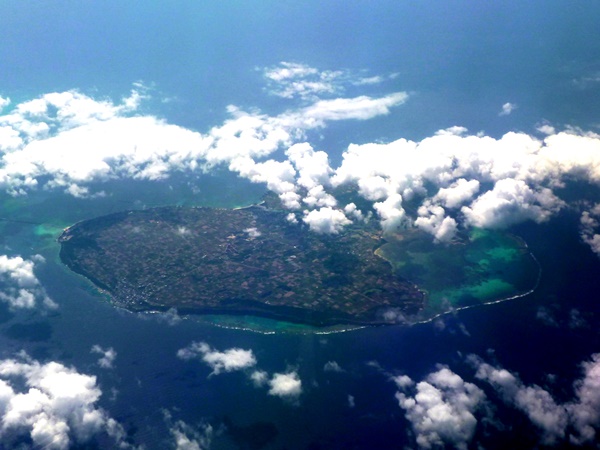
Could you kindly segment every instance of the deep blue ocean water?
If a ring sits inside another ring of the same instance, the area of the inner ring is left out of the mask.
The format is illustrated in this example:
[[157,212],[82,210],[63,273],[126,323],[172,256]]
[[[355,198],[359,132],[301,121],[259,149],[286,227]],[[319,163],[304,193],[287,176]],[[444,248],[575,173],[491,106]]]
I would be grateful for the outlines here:
[[[60,264],[55,236],[35,236],[36,226],[24,224],[3,242],[12,254],[41,253],[47,260],[36,273],[50,296],[61,304],[57,312],[3,312],[0,333],[3,355],[9,356],[23,349],[38,360],[55,360],[75,367],[81,372],[96,375],[104,394],[99,404],[124,425],[136,443],[143,443],[149,448],[167,448],[171,443],[162,410],[170,410],[174,417],[190,424],[211,423],[217,430],[226,418],[243,427],[262,421],[276,425],[279,434],[268,448],[398,448],[411,443],[407,435],[408,425],[394,397],[396,389],[389,376],[404,373],[416,380],[422,379],[439,364],[446,364],[467,380],[473,380],[474,370],[464,361],[467,354],[478,354],[517,372],[526,383],[543,383],[550,372],[559,380],[552,390],[570,399],[570,382],[580,376],[578,364],[599,348],[596,293],[600,263],[578,239],[572,217],[565,216],[539,232],[539,226],[525,225],[514,230],[525,238],[544,269],[539,290],[529,296],[499,304],[479,307],[443,317],[439,322],[418,325],[378,327],[333,334],[291,333],[263,334],[245,330],[225,329],[190,317],[174,324],[161,315],[137,315],[115,308],[85,280]],[[205,341],[220,351],[233,347],[253,349],[260,369],[272,372],[297,369],[304,391],[297,405],[266,395],[266,390],[255,388],[243,372],[226,373],[210,377],[210,368],[199,361],[182,361],[176,357],[177,351],[195,341]],[[557,318],[567,317],[570,309],[577,308],[588,323],[587,328],[568,332],[564,323],[552,328],[535,318],[540,306],[553,310]],[[531,426],[517,425],[514,433],[479,439],[488,448],[502,448],[536,435]],[[115,369],[103,370],[96,363],[98,356],[89,352],[93,344],[116,349]],[[212,448],[239,448],[226,433],[214,438]],[[323,371],[326,363],[335,360],[344,371],[340,373]],[[61,211],[61,200],[53,200],[55,211]],[[349,406],[349,396],[353,396],[353,407]]]
[[[267,421],[277,426],[278,435],[266,448],[310,449],[397,448],[414,445],[406,418],[393,395],[397,389],[388,377],[402,373],[418,381],[444,363],[466,380],[473,381],[473,369],[464,361],[467,354],[476,354],[518,373],[525,384],[545,384],[549,373],[557,376],[551,392],[566,401],[572,397],[572,381],[580,376],[579,364],[600,349],[598,296],[600,262],[577,236],[577,217],[565,214],[544,225],[523,224],[512,230],[526,240],[544,270],[539,288],[531,296],[446,316],[436,323],[369,328],[338,334],[266,334],[222,328],[191,318],[172,324],[160,315],[137,315],[116,309],[82,278],[69,272],[58,260],[57,231],[73,222],[119,210],[177,203],[186,205],[239,206],[258,200],[265,189],[224,173],[195,179],[200,195],[175,179],[155,183],[117,182],[111,199],[76,200],[56,192],[40,192],[18,200],[3,198],[2,215],[43,223],[50,231],[44,234],[34,225],[4,222],[0,242],[7,254],[28,257],[39,252],[47,259],[35,273],[60,308],[54,312],[0,310],[0,358],[8,358],[23,349],[40,361],[55,360],[97,377],[103,392],[100,405],[125,426],[133,441],[150,449],[173,448],[163,410],[193,426],[209,422],[219,431],[226,417],[239,427]],[[438,129],[459,125],[497,137],[510,130],[532,132],[541,122],[598,130],[600,88],[589,80],[600,72],[599,6],[594,3],[565,1],[477,3],[464,1],[292,2],[288,1],[158,2],[75,2],[63,0],[48,2],[21,1],[0,3],[0,95],[11,97],[14,104],[48,92],[78,89],[94,97],[120,99],[138,80],[154,87],[155,96],[142,109],[175,124],[203,132],[223,122],[228,103],[276,114],[287,107],[282,100],[266,95],[260,68],[292,60],[322,69],[366,71],[366,75],[397,74],[393,79],[369,89],[372,96],[402,90],[412,93],[408,103],[369,123],[337,123],[316,134],[314,146],[327,151],[335,165],[348,144],[430,136]],[[256,389],[241,371],[209,377],[210,369],[199,361],[181,361],[175,353],[193,341],[205,341],[218,350],[236,347],[254,350],[260,368],[274,373],[296,368],[305,390],[296,405],[267,395],[265,389]],[[505,428],[486,434],[480,427],[475,438],[487,448],[534,448],[536,429],[497,402],[498,416],[508,420]],[[113,347],[118,354],[113,371],[98,368],[91,346]],[[240,448],[227,433],[216,433],[211,449]],[[571,331],[566,318],[576,308],[588,325]],[[536,318],[541,307],[552,312],[558,323],[551,326]],[[505,101],[519,106],[510,116],[497,116]],[[344,373],[323,371],[327,361],[337,361]]]

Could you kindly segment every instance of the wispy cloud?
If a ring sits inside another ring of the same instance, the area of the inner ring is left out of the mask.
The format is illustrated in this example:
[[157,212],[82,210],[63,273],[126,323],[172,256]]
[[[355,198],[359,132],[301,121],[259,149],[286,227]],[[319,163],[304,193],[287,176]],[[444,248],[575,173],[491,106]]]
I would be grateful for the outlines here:
[[103,368],[108,369],[112,369],[114,366],[114,362],[117,356],[117,353],[112,347],[105,349],[98,345],[94,345],[91,350],[91,354],[92,353],[103,355],[98,359],[98,365]]
[[517,104],[512,103],[508,102],[503,104],[501,110],[498,115],[501,116],[506,116],[511,114],[514,110],[518,108]]

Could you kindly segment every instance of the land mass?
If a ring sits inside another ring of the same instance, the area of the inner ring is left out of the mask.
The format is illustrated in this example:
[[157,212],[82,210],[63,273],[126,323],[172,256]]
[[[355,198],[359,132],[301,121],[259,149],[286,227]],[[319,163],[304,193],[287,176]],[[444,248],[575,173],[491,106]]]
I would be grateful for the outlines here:
[[109,294],[116,305],[134,311],[164,311],[174,308],[182,314],[220,314],[253,315],[318,326],[341,324],[385,324],[399,317],[416,317],[425,307],[426,295],[413,283],[395,273],[390,264],[374,252],[385,243],[375,224],[350,225],[338,235],[319,235],[287,221],[285,212],[257,205],[240,209],[164,207],[144,210],[122,212],[80,222],[66,229],[58,239],[61,244],[60,259],[72,270],[84,276]]

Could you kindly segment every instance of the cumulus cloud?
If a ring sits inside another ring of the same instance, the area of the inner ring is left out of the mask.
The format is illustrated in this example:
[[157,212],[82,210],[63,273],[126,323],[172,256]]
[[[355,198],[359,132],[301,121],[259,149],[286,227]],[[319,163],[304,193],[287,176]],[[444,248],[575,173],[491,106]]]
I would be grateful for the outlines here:
[[323,234],[338,234],[343,228],[343,227],[352,223],[341,210],[328,207],[324,207],[317,210],[306,211],[303,220],[309,227],[311,231]]
[[114,367],[113,365],[117,355],[117,353],[112,347],[105,349],[98,345],[94,345],[91,350],[91,354],[92,353],[103,355],[98,359],[98,365],[103,368],[107,369],[111,369]]
[[479,191],[480,185],[479,181],[475,179],[467,180],[463,178],[460,178],[446,188],[441,187],[433,198],[433,202],[439,202],[448,208],[456,208],[468,201],[472,200],[476,193]]
[[505,179],[496,182],[493,189],[480,196],[469,206],[461,209],[468,222],[476,226],[487,228],[504,228],[523,221],[530,220],[540,223],[547,220],[564,205],[564,202],[554,195],[550,189],[546,188],[534,190],[521,180]]
[[102,435],[108,436],[114,441],[116,446],[123,448],[129,447],[123,440],[125,434],[123,428],[102,409],[95,405],[102,394],[94,376],[82,374],[57,362],[41,363],[22,354],[19,358],[0,360],[0,412],[2,420],[0,435],[5,445],[10,446],[12,441],[26,435],[36,447],[54,449],[68,449],[75,443],[82,444],[90,440],[93,436]]
[[[475,226],[491,228],[503,228],[527,220],[538,222],[546,221],[566,206],[555,191],[573,179],[596,184],[600,181],[600,139],[596,134],[573,129],[558,133],[547,126],[544,130],[549,134],[542,140],[523,133],[508,133],[497,139],[482,134],[470,135],[464,127],[450,127],[418,142],[401,139],[388,143],[350,145],[344,154],[342,164],[334,170],[331,180],[332,186],[354,185],[361,196],[374,202],[373,206],[385,224],[392,214],[402,222],[419,226],[436,237],[440,231],[437,225],[447,218],[444,229],[451,235],[455,226]],[[422,208],[418,217],[408,217],[403,214],[402,204],[404,200],[419,201]],[[594,234],[587,226],[585,240],[593,247]],[[438,206],[444,207],[444,216]]]
[[269,375],[266,371],[260,370],[256,370],[251,373],[249,377],[256,388],[268,387],[268,395],[279,397],[292,402],[297,402],[299,397],[302,393],[302,383],[297,372],[295,371],[290,371],[283,373],[274,373],[273,375]]
[[217,375],[222,372],[229,372],[246,369],[254,366],[257,362],[252,350],[246,350],[238,348],[232,348],[222,352],[212,349],[206,342],[193,342],[187,347],[181,349],[177,352],[177,356],[182,359],[187,360],[198,358],[207,364],[212,370],[211,375]]
[[[389,142],[350,144],[343,154],[340,167],[331,167],[327,153],[313,148],[306,140],[310,130],[323,129],[329,122],[341,120],[366,120],[389,113],[408,99],[406,92],[395,92],[378,97],[364,95],[344,96],[345,86],[368,85],[382,80],[378,77],[355,76],[343,71],[323,71],[299,63],[285,62],[264,71],[271,90],[283,98],[301,98],[302,103],[273,116],[255,110],[245,111],[234,105],[227,107],[228,119],[203,133],[182,128],[151,116],[139,114],[139,105],[150,93],[143,85],[135,85],[129,96],[119,101],[97,100],[76,91],[53,93],[16,105],[0,118],[0,187],[17,196],[37,188],[59,189],[74,196],[92,196],[89,182],[126,178],[153,180],[163,179],[178,171],[207,171],[219,164],[253,182],[262,183],[279,195],[284,207],[299,211],[306,209],[304,220],[316,232],[338,233],[352,220],[361,220],[371,214],[377,214],[384,229],[391,230],[398,226],[416,226],[430,233],[436,241],[448,241],[462,227],[474,226],[492,228],[507,227],[522,221],[545,222],[566,206],[558,190],[573,179],[594,184],[600,183],[600,135],[573,128],[558,131],[549,124],[540,125],[535,135],[510,132],[496,139],[481,133],[473,135],[460,125],[441,130],[419,141],[400,139]],[[368,210],[337,209],[335,194],[341,188],[345,192],[351,187],[372,204]],[[596,237],[593,212],[588,210],[582,220],[583,238],[596,252],[600,245]],[[516,105],[507,102],[502,110],[513,111]],[[420,211],[414,218],[404,208],[409,201],[409,211]]]
[[425,380],[415,384],[406,375],[393,379],[400,390],[396,393],[396,397],[416,436],[416,443],[423,448],[431,448],[451,445],[460,449],[467,449],[469,443],[473,437],[477,424],[475,413],[482,405],[485,400],[485,393],[474,384],[466,382],[459,376],[446,367],[442,367],[438,370],[428,375]]
[[457,224],[456,220],[450,217],[446,217],[444,208],[438,205],[428,204],[423,204],[418,210],[419,217],[414,221],[414,225],[433,235],[436,242],[448,242],[453,239],[457,232]]
[[404,222],[406,217],[405,212],[402,206],[402,196],[399,194],[391,194],[385,201],[374,203],[373,206],[377,212],[381,219],[381,225],[384,230],[389,231],[399,226]]
[[582,362],[583,377],[574,382],[574,388],[575,396],[571,401],[564,403],[557,402],[550,392],[537,385],[525,385],[518,376],[501,367],[495,367],[472,355],[468,359],[477,370],[476,378],[488,382],[500,395],[506,403],[522,411],[541,432],[543,444],[550,445],[562,442],[568,439],[571,443],[579,445],[594,441],[597,427],[600,423],[600,354],[593,354],[590,361]]
[[34,273],[35,265],[44,262],[44,258],[40,255],[36,255],[30,260],[24,259],[20,256],[12,257],[5,255],[0,255],[0,300],[5,301],[10,307],[15,309],[20,308],[30,309],[35,307],[39,304],[51,309],[57,308],[57,304],[49,297],[37,278]]
[[297,372],[293,371],[285,373],[275,373],[268,382],[269,388],[268,395],[281,397],[285,399],[295,400],[302,394],[302,384]]
[[230,372],[243,370],[256,388],[268,387],[268,395],[276,396],[293,402],[297,401],[302,392],[302,383],[296,370],[289,370],[283,373],[275,373],[271,375],[262,369],[246,370],[253,368],[257,365],[257,361],[252,351],[238,348],[231,348],[221,352],[214,349],[204,342],[193,342],[188,346],[177,351],[177,356],[184,360],[200,359],[213,370],[210,376],[217,375],[223,372]]

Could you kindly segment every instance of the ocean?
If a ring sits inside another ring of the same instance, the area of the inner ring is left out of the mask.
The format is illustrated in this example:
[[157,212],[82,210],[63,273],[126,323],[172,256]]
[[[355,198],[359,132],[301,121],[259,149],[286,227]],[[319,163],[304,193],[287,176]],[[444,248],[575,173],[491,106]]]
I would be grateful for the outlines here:
[[[38,189],[18,198],[1,193],[0,240],[5,255],[29,258],[39,253],[46,261],[36,265],[36,277],[59,307],[55,310],[27,309],[11,310],[0,302],[0,356],[4,361],[22,351],[41,363],[55,361],[95,377],[102,392],[97,404],[124,427],[129,443],[151,449],[177,448],[172,430],[179,420],[192,427],[199,449],[315,449],[415,448],[415,430],[398,402],[395,378],[405,374],[417,383],[444,366],[485,391],[493,414],[483,408],[476,413],[477,426],[467,448],[535,448],[541,432],[521,412],[502,401],[501,395],[478,379],[468,356],[476,355],[519,376],[524,385],[545,387],[559,404],[574,398],[573,382],[582,376],[581,364],[600,349],[598,302],[600,261],[579,238],[579,215],[568,208],[546,223],[515,224],[510,231],[523,238],[541,265],[542,276],[535,292],[522,298],[447,314],[427,324],[370,327],[334,333],[268,322],[258,331],[226,327],[220,320],[157,314],[135,314],[112,307],[108,298],[60,263],[58,237],[63,228],[76,222],[117,211],[166,205],[236,207],[256,202],[266,190],[265,185],[244,180],[221,167],[210,173],[178,174],[161,181],[115,180],[93,184],[91,191],[107,190],[107,197],[76,199],[57,190]],[[400,91],[409,92],[408,102],[371,121],[339,121],[306,132],[314,149],[326,151],[334,168],[350,144],[424,138],[456,125],[497,138],[510,131],[533,134],[543,124],[597,131],[599,122],[598,5],[587,2],[575,4],[565,1],[488,3],[384,0],[372,3],[332,1],[194,2],[74,2],[62,0],[50,2],[3,2],[0,6],[0,97],[11,97],[12,106],[47,93],[74,89],[99,100],[119,101],[140,81],[149,91],[136,114],[148,114],[175,125],[204,133],[228,120],[227,105],[273,115],[306,105],[306,99],[287,100],[268,93],[263,70],[286,61],[330,71],[343,70],[362,77],[382,76],[381,84],[346,86],[345,96],[381,96]],[[302,394],[287,401],[253,384],[248,370],[216,373],[199,359],[183,360],[176,353],[194,342],[205,342],[218,351],[239,348],[253,351],[257,368],[268,373],[296,373],[302,383]],[[93,346],[116,350],[113,369],[101,368]],[[108,448],[112,440],[98,435],[80,448]],[[500,114],[506,102],[517,105],[510,114]],[[212,428],[211,443],[200,443],[208,427]]]

